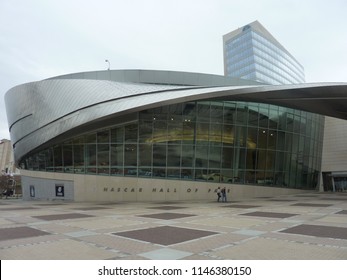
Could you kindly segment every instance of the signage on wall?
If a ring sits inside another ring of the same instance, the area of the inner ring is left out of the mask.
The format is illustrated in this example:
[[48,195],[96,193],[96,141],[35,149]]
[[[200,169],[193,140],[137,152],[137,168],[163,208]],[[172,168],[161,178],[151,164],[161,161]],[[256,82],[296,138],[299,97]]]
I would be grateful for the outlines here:
[[[135,189],[137,188],[126,188],[128,187],[123,188],[117,187],[118,188],[110,187],[103,187],[103,191],[106,192],[113,192],[124,193],[131,192],[129,193],[139,192],[139,193],[143,192],[143,188]],[[177,189],[168,187],[169,188],[161,188],[163,187],[155,188],[155,187],[151,189],[151,192],[154,193],[158,192],[161,193],[165,192],[169,193],[171,192],[176,193],[177,191]],[[198,190],[202,191],[202,189],[196,188],[187,188],[186,191],[188,193],[194,192],[197,193],[200,191]],[[204,189],[204,191],[208,193],[215,192],[216,192],[216,189],[212,189],[211,188],[207,189]],[[230,190],[231,189],[227,189],[228,194]]]
[[35,197],[35,186],[31,185],[30,186],[30,197]]
[[64,197],[64,185],[57,185],[55,186],[56,196],[59,197]]

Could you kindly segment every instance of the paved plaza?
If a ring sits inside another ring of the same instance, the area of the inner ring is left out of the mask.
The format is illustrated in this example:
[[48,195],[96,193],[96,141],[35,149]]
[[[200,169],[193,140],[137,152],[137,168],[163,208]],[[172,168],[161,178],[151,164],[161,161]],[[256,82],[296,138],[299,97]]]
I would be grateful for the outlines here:
[[232,199],[225,203],[213,201],[152,202],[88,203],[53,201],[23,201],[19,199],[0,199],[0,260],[104,260],[108,259],[139,260],[179,259],[186,260],[223,260],[227,259],[244,260],[316,260],[320,259],[347,260],[347,193],[308,193],[273,197],[263,197],[241,200]]

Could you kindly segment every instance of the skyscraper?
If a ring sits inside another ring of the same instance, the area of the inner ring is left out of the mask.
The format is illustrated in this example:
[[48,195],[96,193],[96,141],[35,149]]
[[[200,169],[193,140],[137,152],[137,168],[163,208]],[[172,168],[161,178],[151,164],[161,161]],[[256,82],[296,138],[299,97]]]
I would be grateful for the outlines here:
[[15,168],[13,156],[13,152],[11,144],[11,141],[4,139],[0,140],[0,176],[2,172],[3,173],[11,173],[15,172]]
[[253,80],[269,84],[277,85],[284,84],[295,84],[305,82],[304,69],[302,65],[274,38],[257,20],[247,25],[231,32],[223,36],[224,68],[224,75],[231,77]]

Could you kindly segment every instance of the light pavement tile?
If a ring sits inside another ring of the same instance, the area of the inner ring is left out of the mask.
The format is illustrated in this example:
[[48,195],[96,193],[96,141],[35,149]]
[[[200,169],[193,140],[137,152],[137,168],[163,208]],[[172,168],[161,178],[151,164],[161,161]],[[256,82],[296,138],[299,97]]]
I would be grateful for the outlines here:
[[176,223],[175,226],[182,227],[187,227],[187,226],[192,229],[194,229],[210,231],[225,232],[232,231],[236,230],[233,228],[229,228],[221,226],[212,225],[197,223],[196,224],[194,220],[192,221],[188,221],[184,223],[177,221],[177,225]]
[[347,220],[347,217],[334,215],[335,216],[326,216],[322,218],[317,219],[316,222],[327,223],[342,224],[340,225],[346,224]]
[[213,219],[203,219],[192,221],[190,222],[196,224],[201,224],[205,225],[206,224],[214,226],[228,227],[235,228],[243,228],[257,225],[261,225],[266,223],[268,222],[263,219],[242,218],[240,217],[233,218],[225,217],[217,217]]
[[43,230],[48,232],[57,234],[62,233],[62,234],[65,233],[76,231],[80,231],[81,230],[80,228],[66,225],[59,224],[51,222],[43,222],[39,223],[31,223],[30,226],[33,226],[38,229]]
[[183,251],[176,250],[168,248],[164,248],[162,249],[156,250],[144,253],[139,254],[139,256],[146,257],[144,258],[155,260],[178,260],[186,257],[192,255],[192,253]]
[[0,254],[2,259],[6,259],[17,260],[19,259],[24,260],[30,259],[39,260],[71,260],[75,259],[82,260],[95,260],[106,259],[114,257],[117,255],[115,252],[107,251],[97,247],[82,243],[77,241],[65,239],[54,242],[36,244],[35,246],[21,246],[13,248],[0,249]]
[[0,242],[0,248],[6,248],[22,246],[33,245],[35,249],[35,245],[38,244],[45,242],[52,242],[60,240],[64,238],[65,237],[61,235],[57,235],[53,234],[55,235],[47,235],[34,237],[17,239],[5,240]]
[[268,238],[269,238],[281,240],[285,240],[289,242],[293,242],[309,244],[313,244],[318,246],[322,246],[339,247],[347,249],[347,244],[346,240],[342,239],[325,238],[312,236],[300,235],[286,234],[282,232],[281,233],[275,232],[270,232],[261,237]]
[[121,228],[121,231],[133,230],[142,229],[145,227],[149,228],[158,226],[159,221],[151,221],[147,223],[143,222],[139,222],[135,224],[123,225],[121,227],[116,225],[112,226],[113,227],[97,229],[93,230],[94,232],[106,234],[113,233],[119,231]]
[[334,259],[347,259],[347,249],[340,248],[324,247],[315,246],[310,244],[302,244],[280,240],[267,239],[259,237],[233,246],[214,251],[213,254],[224,259],[254,260],[267,260],[271,259],[286,260],[298,260],[313,259],[311,260],[319,259],[323,260]]
[[294,225],[301,224],[302,222],[295,221],[291,221],[287,219],[284,221],[278,221],[268,223],[264,225],[250,227],[247,229],[261,231],[266,232],[277,231],[281,230],[285,228],[292,227],[294,223]]
[[12,220],[14,219],[10,218],[12,219],[4,218],[0,218],[0,226],[7,225],[5,226],[9,225],[16,224],[16,222]]
[[211,260],[211,257],[203,255],[204,254],[193,254],[195,255],[191,255],[187,257],[182,258],[182,260]]
[[275,211],[287,213],[291,213],[295,211],[296,214],[306,214],[312,212],[313,209],[309,207],[301,207],[297,206],[295,207],[286,205],[284,206],[282,205],[281,207],[279,204],[280,209],[272,207],[273,208],[266,208],[272,211]]
[[202,253],[214,250],[214,249],[224,247],[233,243],[237,243],[245,240],[249,238],[248,236],[238,234],[230,233],[228,234],[223,234],[212,236],[203,240],[203,242],[200,241],[202,240],[195,240],[175,245],[171,245],[170,248],[192,252],[198,254],[198,253]]
[[72,232],[66,233],[64,234],[71,237],[75,237],[75,238],[87,236],[97,235],[97,233],[90,231],[78,231],[76,232]]
[[96,235],[92,236],[88,236],[79,238],[86,242],[94,244],[98,246],[101,246],[109,248],[114,249],[120,252],[130,254],[136,254],[145,252],[150,251],[161,248],[163,246],[160,246],[141,241],[135,240],[126,239],[112,235]]
[[96,218],[98,219],[93,219],[74,221],[67,222],[65,221],[61,224],[68,225],[85,229],[89,229],[93,230],[98,229],[112,228],[116,227],[120,227],[129,225],[133,225],[138,224],[143,222],[139,221],[135,221],[127,219],[122,219],[102,218]]
[[240,230],[233,232],[236,234],[238,234],[250,236],[257,236],[261,235],[265,233],[264,231],[254,230],[248,230],[244,229],[246,230]]
[[161,221],[156,221],[153,223],[163,225],[168,225],[177,224],[178,222],[179,221],[171,220],[159,220]]

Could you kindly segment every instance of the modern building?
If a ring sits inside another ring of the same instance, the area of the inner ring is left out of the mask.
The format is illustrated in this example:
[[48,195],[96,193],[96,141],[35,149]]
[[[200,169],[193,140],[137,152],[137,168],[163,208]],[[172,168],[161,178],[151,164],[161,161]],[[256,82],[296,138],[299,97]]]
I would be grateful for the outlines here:
[[6,139],[2,139],[1,141],[0,139],[0,174],[12,174],[16,172],[16,169],[13,156],[13,152],[12,148],[11,141]]
[[302,65],[266,30],[257,20],[247,25],[231,32],[223,36],[224,72],[226,76],[239,78],[258,81],[263,83],[275,85],[286,84],[296,84],[305,82],[304,69]]
[[[224,72],[226,76],[248,79],[276,85],[281,84],[292,84],[303,83],[305,80],[303,67],[257,20],[243,27],[229,33],[223,36],[224,64]],[[347,190],[347,150],[345,144],[347,125],[347,121],[329,117],[325,117],[325,121],[324,141],[322,161],[322,178],[321,182],[325,191],[332,191]]]
[[321,168],[323,137],[323,117],[318,114],[347,119],[346,100],[347,84],[266,85],[253,81],[214,75],[168,71],[132,70],[109,70],[70,74],[16,86],[6,93],[5,100],[16,165],[21,167],[23,194],[24,199],[63,199],[79,201],[168,200],[216,199],[215,189],[219,186],[226,186],[229,197],[253,197],[300,192],[318,189]]

